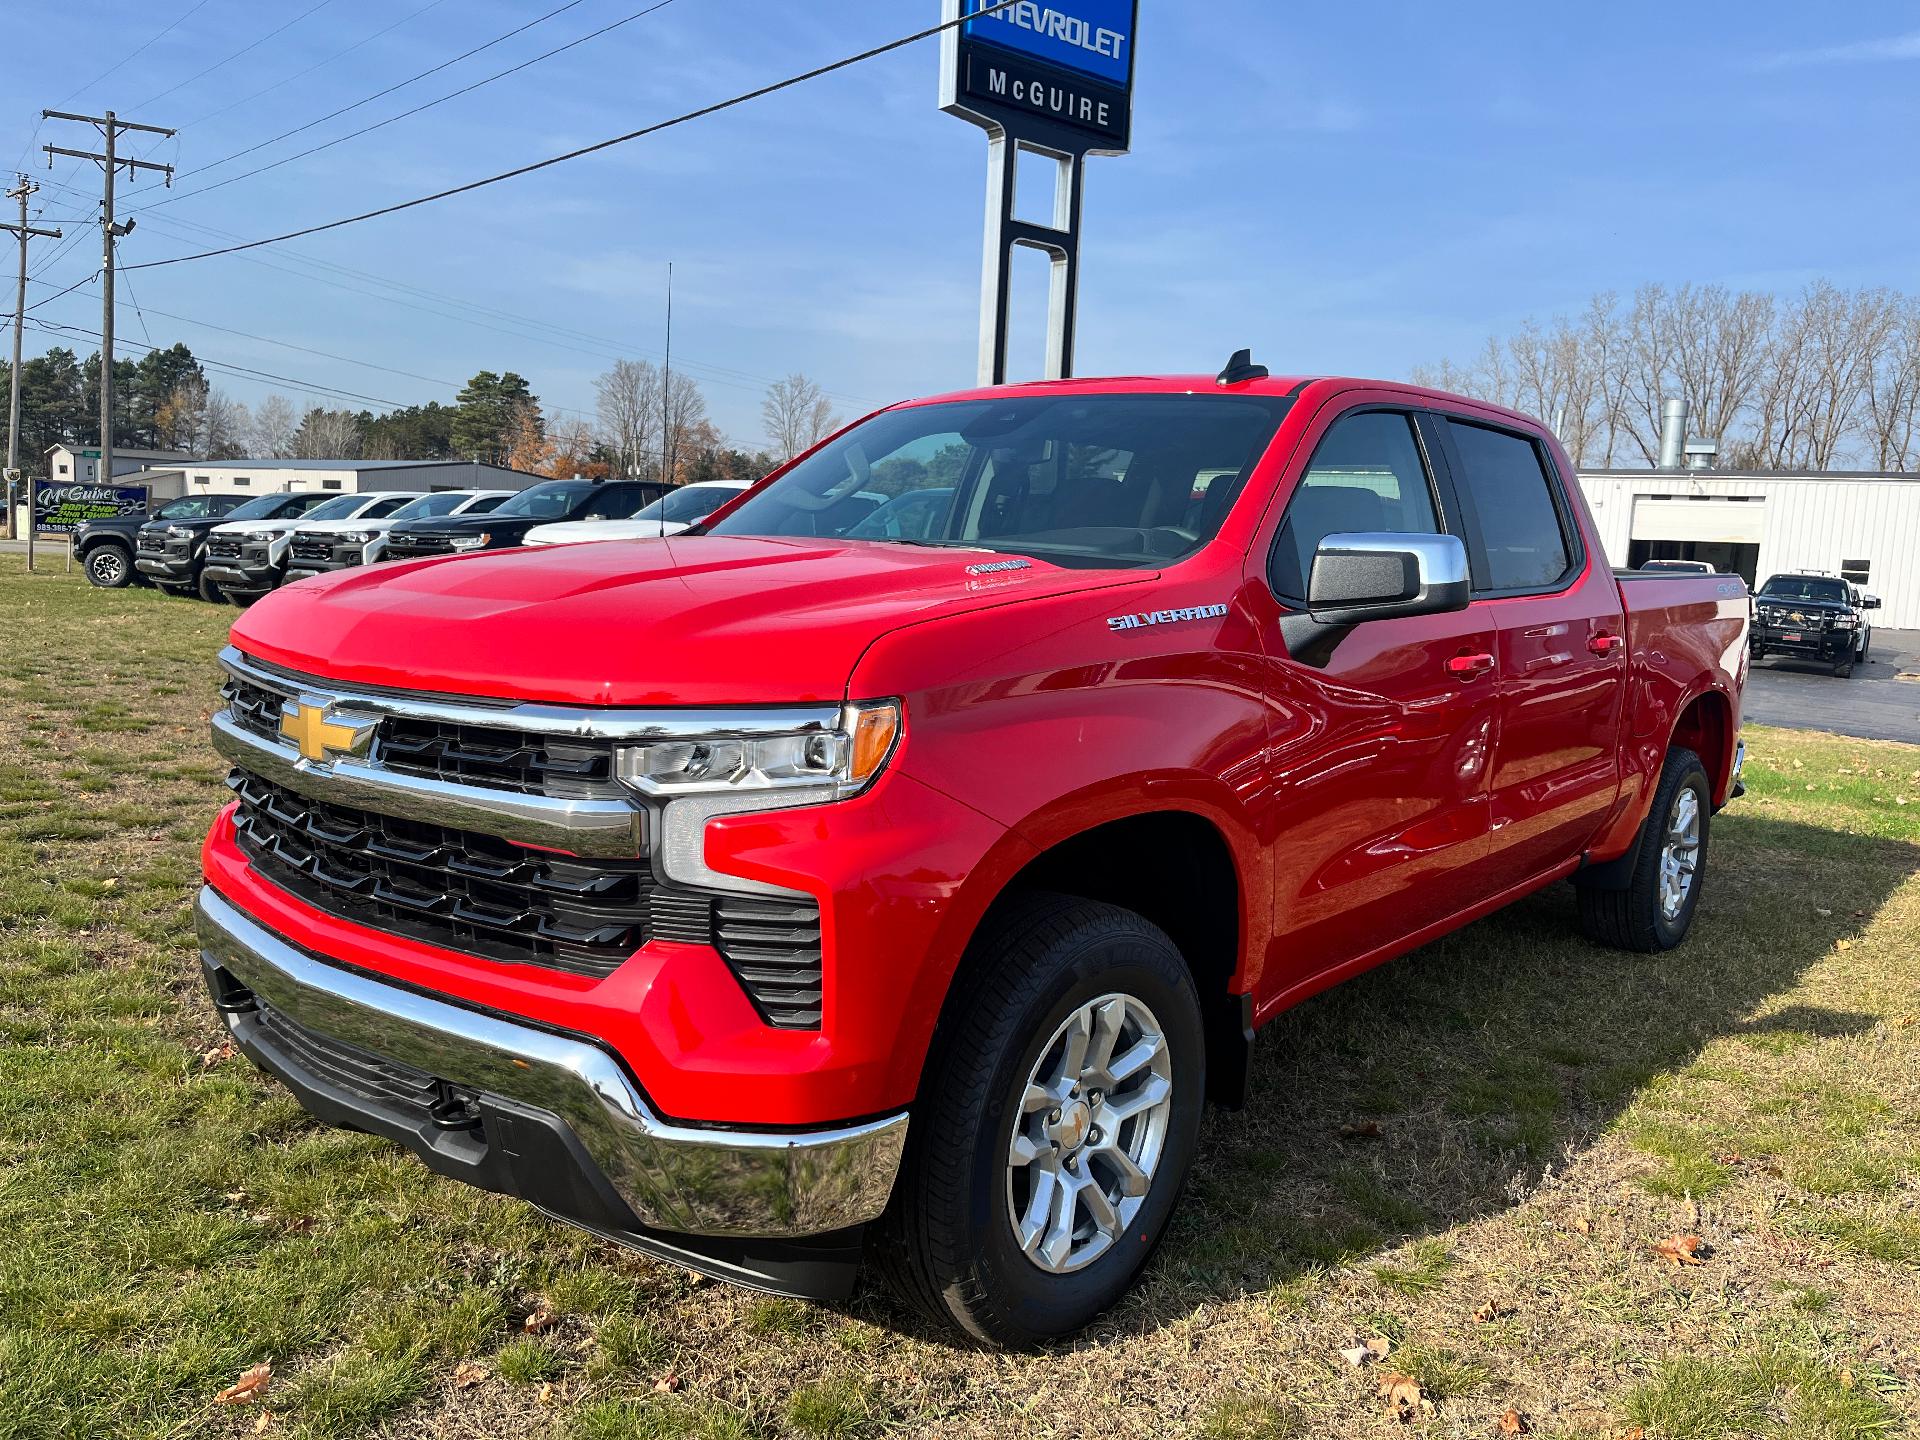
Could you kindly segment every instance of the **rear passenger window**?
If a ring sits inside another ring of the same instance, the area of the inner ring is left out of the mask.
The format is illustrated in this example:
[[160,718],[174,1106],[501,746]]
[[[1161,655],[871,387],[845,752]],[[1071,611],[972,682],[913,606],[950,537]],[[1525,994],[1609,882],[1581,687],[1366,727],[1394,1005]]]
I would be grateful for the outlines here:
[[1464,472],[1454,479],[1468,490],[1485,550],[1487,589],[1537,589],[1556,584],[1570,568],[1571,557],[1551,487],[1535,443],[1519,436],[1451,419],[1447,423]]
[[1325,535],[1360,532],[1437,533],[1441,529],[1429,479],[1408,415],[1400,412],[1373,411],[1350,415],[1337,421],[1322,439],[1288,505],[1272,561],[1271,582],[1277,594],[1302,600],[1315,553]]

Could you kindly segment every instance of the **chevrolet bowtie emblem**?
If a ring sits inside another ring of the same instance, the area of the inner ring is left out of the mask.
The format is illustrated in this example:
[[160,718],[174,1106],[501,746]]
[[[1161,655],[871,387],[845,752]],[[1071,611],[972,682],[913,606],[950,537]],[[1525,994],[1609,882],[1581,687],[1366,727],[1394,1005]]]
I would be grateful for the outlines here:
[[291,741],[305,760],[318,763],[342,756],[364,756],[377,724],[375,718],[339,715],[330,717],[329,708],[324,702],[289,699],[283,703],[279,727],[280,734]]

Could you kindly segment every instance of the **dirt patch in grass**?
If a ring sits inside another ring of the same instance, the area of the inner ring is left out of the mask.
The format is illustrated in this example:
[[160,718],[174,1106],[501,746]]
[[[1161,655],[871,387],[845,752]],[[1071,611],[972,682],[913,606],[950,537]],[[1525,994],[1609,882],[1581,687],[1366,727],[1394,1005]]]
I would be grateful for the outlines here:
[[[1376,1392],[1383,1371],[1411,1375],[1433,1406],[1413,1432],[1482,1437],[1514,1406],[1540,1435],[1868,1437],[1915,1431],[1920,1413],[1920,747],[1750,730],[1749,794],[1714,824],[1712,872],[1694,939],[1673,956],[1628,958],[1583,944],[1564,886],[1315,999],[1262,1035],[1249,1108],[1209,1116],[1190,1193],[1142,1287],[1082,1340],[1043,1355],[988,1354],[918,1328],[872,1291],[837,1311],[755,1296],[640,1258],[434,1176],[384,1142],[321,1129],[244,1061],[220,1053],[187,923],[199,835],[226,792],[204,737],[228,611],[139,590],[105,592],[0,559],[0,1197],[0,1431],[37,1436],[250,1435],[263,1409],[274,1436],[550,1436],[1189,1435],[1244,1437],[1407,1434]],[[213,1395],[263,1359],[275,1377],[261,1402],[220,1408]],[[1703,1237],[1706,1264],[1672,1266],[1653,1247],[1675,1233]],[[1377,1336],[1388,1359],[1356,1369],[1338,1352]]]

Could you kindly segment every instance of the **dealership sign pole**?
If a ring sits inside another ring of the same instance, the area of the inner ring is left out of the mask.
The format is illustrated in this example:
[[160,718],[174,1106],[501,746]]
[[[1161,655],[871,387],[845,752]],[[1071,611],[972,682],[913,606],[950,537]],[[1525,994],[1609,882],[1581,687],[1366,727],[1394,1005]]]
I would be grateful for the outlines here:
[[[989,152],[978,374],[983,386],[1006,383],[1011,251],[1016,245],[1038,249],[1051,258],[1045,378],[1064,378],[1072,373],[1085,157],[1121,154],[1129,150],[1138,0],[943,0],[941,108],[988,131]],[[1016,168],[1022,154],[1051,162],[1055,168],[1053,215],[1048,225],[1015,217]]]

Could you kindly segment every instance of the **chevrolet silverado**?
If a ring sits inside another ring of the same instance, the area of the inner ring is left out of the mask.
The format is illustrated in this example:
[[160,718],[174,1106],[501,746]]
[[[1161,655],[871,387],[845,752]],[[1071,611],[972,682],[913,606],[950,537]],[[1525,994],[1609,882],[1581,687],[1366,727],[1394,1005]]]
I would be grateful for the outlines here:
[[[1217,375],[1061,381],[982,390],[888,407],[824,441],[684,535],[348,569],[270,596],[235,623],[213,735],[234,794],[207,836],[197,921],[208,988],[236,1043],[324,1120],[393,1138],[437,1169],[642,1250],[748,1285],[820,1299],[845,1295],[865,1262],[926,1314],[994,1343],[1034,1344],[1078,1329],[1126,1291],[1162,1236],[1193,1161],[1204,1102],[1241,1103],[1255,1028],[1325,987],[1569,878],[1594,941],[1639,952],[1679,945],[1700,905],[1714,813],[1738,792],[1749,601],[1735,575],[1615,576],[1554,435],[1530,417],[1401,383],[1273,377],[1242,354]],[[936,491],[908,535],[859,525],[880,501]]]

